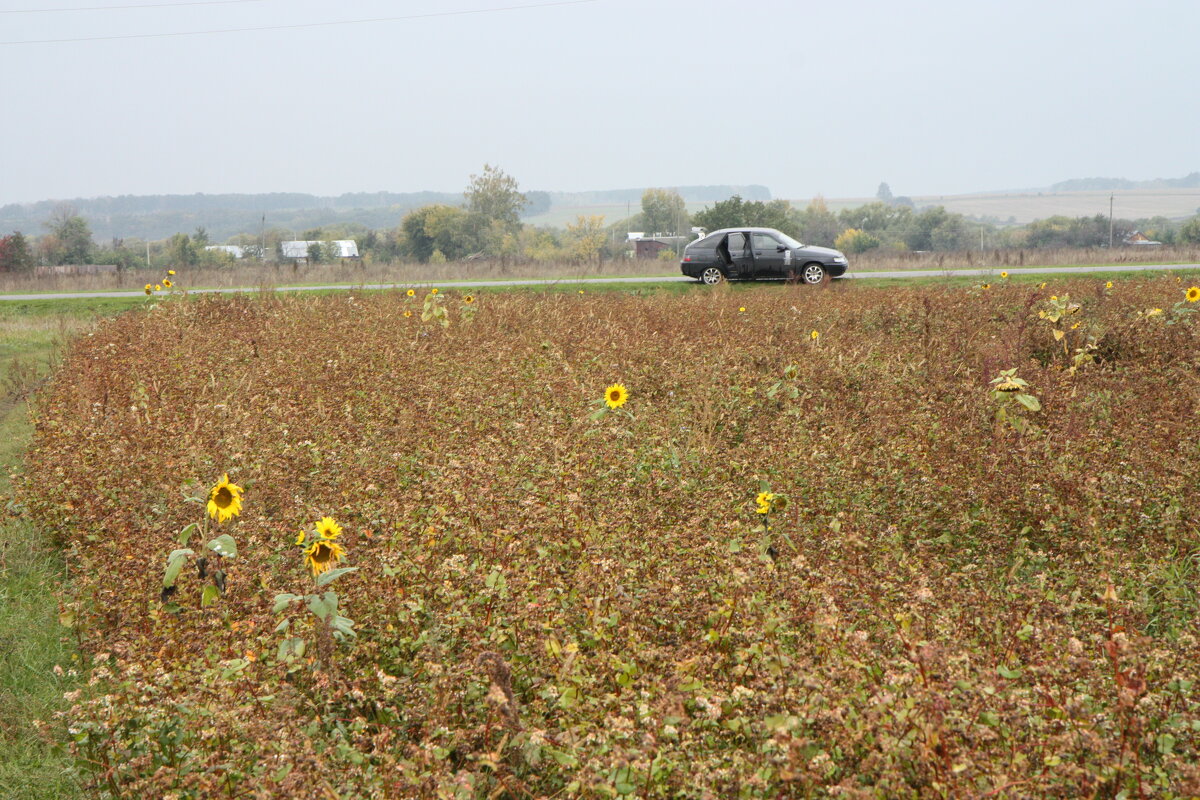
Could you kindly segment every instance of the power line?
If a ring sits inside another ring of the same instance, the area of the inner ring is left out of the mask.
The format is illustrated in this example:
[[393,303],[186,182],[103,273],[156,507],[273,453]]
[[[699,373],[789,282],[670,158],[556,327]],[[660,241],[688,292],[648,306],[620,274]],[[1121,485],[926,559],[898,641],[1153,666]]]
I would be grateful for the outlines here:
[[482,9],[436,12],[398,16],[297,24],[158,33],[138,34],[18,41],[0,41],[0,46],[88,42],[224,34],[231,33],[288,30],[414,20],[445,17],[463,16],[577,5],[595,2],[600,0],[557,0],[557,1]]
[[39,9],[24,9],[0,10],[0,14],[20,14],[43,13],[101,11],[113,10],[167,8],[190,6],[223,5],[256,2],[264,2],[264,0],[191,0],[186,2],[168,3],[155,3],[132,5],[91,6],[83,7],[66,7]]

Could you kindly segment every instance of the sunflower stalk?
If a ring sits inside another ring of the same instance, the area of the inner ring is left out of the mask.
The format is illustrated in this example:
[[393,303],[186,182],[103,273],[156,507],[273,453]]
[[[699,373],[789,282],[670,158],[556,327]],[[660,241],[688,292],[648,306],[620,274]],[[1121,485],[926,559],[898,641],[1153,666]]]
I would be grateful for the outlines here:
[[[236,559],[238,552],[236,540],[226,532],[211,538],[213,519],[218,526],[231,521],[239,515],[241,511],[243,488],[231,483],[226,473],[205,495],[189,495],[185,486],[184,501],[204,505],[206,513],[199,522],[193,522],[182,528],[177,537],[180,546],[169,554],[165,563],[160,600],[172,611],[178,611],[180,607],[170,599],[177,593],[177,582],[187,562],[194,557],[198,579],[204,583],[200,602],[201,608],[213,605],[226,591],[227,579],[224,561]],[[205,542],[199,552],[187,546],[198,531]]]

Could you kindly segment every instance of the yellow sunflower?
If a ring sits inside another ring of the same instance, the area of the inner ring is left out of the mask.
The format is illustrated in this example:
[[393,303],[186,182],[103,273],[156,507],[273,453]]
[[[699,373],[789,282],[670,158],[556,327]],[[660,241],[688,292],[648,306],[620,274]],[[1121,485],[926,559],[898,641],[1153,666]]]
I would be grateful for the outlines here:
[[747,310],[746,309],[745,307],[739,307],[739,313],[743,313]]
[[989,283],[985,283],[980,287],[984,290],[988,290],[990,289],[990,285]]
[[295,542],[296,545],[303,545],[307,536],[307,531],[302,529],[298,533]]
[[464,303],[471,304],[475,302],[475,299],[473,295],[468,295],[464,297]]
[[168,274],[169,276],[173,276],[176,275],[176,271],[174,270],[168,270]]
[[819,331],[815,330],[811,330],[810,336],[811,340],[815,341],[819,339],[820,335]]
[[229,482],[228,475],[224,474],[218,484],[211,489],[207,507],[210,517],[215,519],[220,523],[239,515],[241,510],[243,489]]
[[404,316],[407,318],[412,316],[412,312],[407,310],[404,312]]
[[757,505],[756,512],[764,515],[771,512],[772,502],[776,496],[770,492],[760,492],[757,496],[755,501]]
[[628,397],[628,393],[623,384],[617,383],[608,387],[605,392],[605,402],[610,409],[614,409],[618,408],[624,404]]
[[1187,302],[1195,302],[1200,300],[1200,287],[1192,286],[1186,291],[1186,298]]
[[314,541],[312,545],[305,551],[305,559],[306,565],[314,577],[334,568],[337,562],[345,556],[345,549],[336,541],[322,538]]
[[316,531],[322,538],[329,540],[335,539],[342,534],[342,529],[331,516],[324,517],[315,525]]
[[1107,289],[1112,289],[1113,287],[1113,282],[1111,281],[1107,281],[1105,285],[1106,290]]
[[406,295],[409,297],[414,297],[415,295],[415,290],[411,288],[407,290]]
[[153,289],[151,285],[150,284],[146,284],[144,288],[145,294],[148,295],[152,295],[153,291]]
[[167,288],[171,288],[173,285],[172,281],[168,278],[164,278],[161,284]]
[[158,284],[156,284],[154,288],[155,288],[155,291],[160,291],[162,290],[162,286]]
[[433,295],[437,295],[439,291],[438,288],[434,287],[436,288],[432,288],[430,293]]
[[1010,276],[1009,275],[1006,271],[1002,271],[1000,274],[1001,279],[1006,279]]

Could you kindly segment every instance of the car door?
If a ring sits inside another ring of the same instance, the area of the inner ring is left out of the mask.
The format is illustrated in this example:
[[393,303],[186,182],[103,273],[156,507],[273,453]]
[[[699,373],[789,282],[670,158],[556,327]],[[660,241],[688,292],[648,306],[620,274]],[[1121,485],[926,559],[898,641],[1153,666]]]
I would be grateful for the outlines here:
[[749,279],[754,277],[755,265],[753,254],[750,248],[750,236],[745,232],[734,232],[727,235],[727,246],[731,262],[731,277],[743,279]]
[[[785,253],[790,254],[789,250],[778,240],[770,234],[761,232],[755,232],[750,235],[755,263],[755,277],[761,279],[778,279],[783,277],[785,262]],[[779,250],[783,247],[784,251]]]

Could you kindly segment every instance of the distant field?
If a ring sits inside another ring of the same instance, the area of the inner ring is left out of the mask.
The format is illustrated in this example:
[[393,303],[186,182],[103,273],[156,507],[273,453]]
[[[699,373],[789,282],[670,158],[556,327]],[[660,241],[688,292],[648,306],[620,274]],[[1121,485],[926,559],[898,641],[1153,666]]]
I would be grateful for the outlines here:
[[[1190,217],[1200,212],[1200,189],[1165,189],[1161,190],[1134,190],[1071,192],[988,193],[957,195],[917,196],[912,198],[918,207],[942,205],[950,212],[979,217],[992,217],[1007,222],[1011,217],[1016,224],[1023,224],[1056,215],[1074,217],[1101,214],[1108,216],[1110,194],[1114,195],[1113,214],[1115,218],[1132,219],[1162,216],[1174,219]],[[826,202],[833,211],[875,201],[874,197],[865,198],[826,198]],[[796,207],[808,206],[810,198],[791,200]]]

